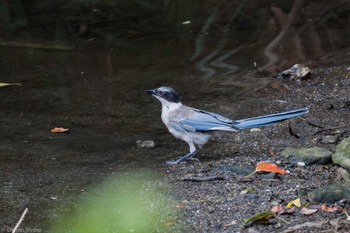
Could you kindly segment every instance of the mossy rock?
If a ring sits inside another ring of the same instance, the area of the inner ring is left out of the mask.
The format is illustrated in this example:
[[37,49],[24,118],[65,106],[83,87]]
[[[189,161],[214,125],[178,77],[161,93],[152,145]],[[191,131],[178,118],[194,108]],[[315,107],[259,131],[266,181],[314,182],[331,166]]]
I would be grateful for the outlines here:
[[286,147],[281,153],[281,155],[287,158],[292,160],[296,160],[296,162],[303,162],[307,165],[318,164],[327,164],[331,162],[331,158],[332,152],[326,149],[318,147],[306,148],[296,148]]
[[333,163],[337,164],[345,168],[350,169],[350,138],[347,138],[345,139],[337,145],[336,150],[336,152],[332,155],[332,159]]

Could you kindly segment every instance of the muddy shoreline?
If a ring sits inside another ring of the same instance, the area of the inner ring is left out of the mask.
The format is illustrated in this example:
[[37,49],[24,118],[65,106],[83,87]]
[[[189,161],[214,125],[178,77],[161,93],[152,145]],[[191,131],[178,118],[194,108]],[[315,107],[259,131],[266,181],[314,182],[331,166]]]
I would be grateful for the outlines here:
[[[350,98],[350,75],[346,67],[329,68],[314,70],[310,78],[300,81],[284,81],[279,87],[281,91],[269,96],[273,100],[269,103],[256,103],[249,107],[263,114],[306,106],[310,106],[310,113],[306,116],[283,123],[263,128],[256,132],[244,131],[238,134],[228,135],[207,146],[199,154],[200,161],[184,163],[173,167],[163,167],[166,175],[165,181],[173,184],[175,190],[180,194],[179,207],[184,214],[183,220],[187,232],[323,232],[327,231],[350,232],[350,222],[345,220],[346,214],[338,212],[328,213],[320,211],[308,216],[302,214],[297,211],[292,214],[281,215],[289,224],[273,219],[269,225],[254,224],[247,227],[243,227],[244,220],[258,213],[269,210],[277,204],[284,206],[294,199],[301,198],[303,206],[318,204],[307,195],[314,190],[335,183],[346,183],[339,173],[340,166],[331,163],[322,165],[298,166],[281,155],[281,151],[286,147],[307,148],[317,146],[334,152],[336,146],[341,140],[350,136],[350,120],[349,116],[350,108],[347,104]],[[239,166],[254,168],[258,161],[267,161],[278,162],[280,167],[289,170],[292,174],[264,179],[259,175],[248,181],[243,179],[241,175],[229,169]],[[321,138],[331,132],[316,133],[320,129],[314,125],[326,128],[342,126],[337,142],[323,143]],[[211,176],[223,177],[223,180],[210,180],[201,182],[189,181],[188,177],[209,177]],[[349,211],[349,203],[345,200],[341,203],[327,203],[331,206],[341,206],[343,211]],[[299,138],[292,136],[287,126],[290,125]],[[344,222],[338,226],[331,225],[332,221]],[[248,107],[237,104],[237,111]],[[304,224],[316,223],[310,227],[299,225]],[[270,86],[260,92],[269,92]],[[301,226],[292,231],[292,226]]]

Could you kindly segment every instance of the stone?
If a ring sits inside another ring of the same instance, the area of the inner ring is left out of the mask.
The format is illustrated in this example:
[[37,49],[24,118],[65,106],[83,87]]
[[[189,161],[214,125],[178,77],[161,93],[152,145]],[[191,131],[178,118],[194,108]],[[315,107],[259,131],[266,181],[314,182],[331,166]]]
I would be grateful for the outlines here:
[[332,152],[326,149],[318,147],[306,148],[296,148],[286,147],[281,153],[281,155],[287,158],[293,163],[297,164],[301,162],[306,163],[304,164],[308,166],[314,164],[327,164],[331,162],[331,160]]
[[338,183],[334,183],[334,184],[324,186],[318,189],[311,192],[310,196],[312,200],[318,203],[327,203],[331,204],[335,203],[344,199],[350,199],[350,184],[347,183],[343,184]]
[[334,154],[332,155],[332,159],[333,163],[337,164],[347,169],[350,169],[350,138],[347,138],[342,141],[336,146],[336,150]]
[[321,142],[324,144],[334,144],[338,142],[338,138],[340,138],[336,135],[326,135],[322,137]]
[[345,182],[350,184],[350,175],[349,170],[345,169],[341,167],[338,167],[337,170],[337,174],[341,177],[342,177]]
[[137,147],[142,148],[154,148],[155,146],[155,142],[152,140],[137,140],[136,143]]

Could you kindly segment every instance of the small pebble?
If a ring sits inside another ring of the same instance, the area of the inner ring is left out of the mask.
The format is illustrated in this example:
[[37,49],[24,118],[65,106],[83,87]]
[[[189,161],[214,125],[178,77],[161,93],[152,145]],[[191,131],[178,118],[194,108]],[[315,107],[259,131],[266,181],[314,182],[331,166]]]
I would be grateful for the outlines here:
[[338,136],[334,135],[325,135],[324,137],[323,135],[321,142],[324,144],[335,144],[338,140]]
[[152,140],[137,140],[136,143],[137,147],[142,148],[154,148],[155,146],[155,142]]
[[307,165],[303,162],[297,162],[297,165],[300,166],[305,166]]
[[249,131],[252,132],[260,132],[262,130],[258,128],[253,128]]

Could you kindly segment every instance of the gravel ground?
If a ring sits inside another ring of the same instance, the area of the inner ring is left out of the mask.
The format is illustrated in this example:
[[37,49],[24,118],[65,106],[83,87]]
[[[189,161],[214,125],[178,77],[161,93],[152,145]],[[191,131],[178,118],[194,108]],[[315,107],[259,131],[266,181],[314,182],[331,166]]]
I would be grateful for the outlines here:
[[[350,232],[350,221],[346,219],[345,211],[350,212],[349,204],[345,201],[328,205],[338,207],[338,211],[332,212],[319,211],[310,215],[302,215],[298,206],[293,214],[278,215],[290,223],[288,224],[275,218],[266,225],[254,223],[250,226],[243,227],[244,220],[258,213],[265,211],[270,211],[272,207],[278,204],[285,206],[294,199],[301,198],[301,206],[305,206],[324,203],[315,203],[308,193],[325,185],[344,181],[339,172],[339,167],[333,164],[298,167],[279,154],[286,146],[305,148],[317,146],[334,151],[336,143],[323,144],[321,140],[323,136],[335,132],[327,131],[315,134],[320,128],[314,125],[322,126],[326,128],[344,126],[338,129],[336,133],[339,140],[349,137],[350,114],[350,75],[345,66],[323,69],[314,69],[311,76],[307,79],[299,81],[293,80],[286,80],[280,83],[275,82],[258,91],[264,95],[273,88],[282,90],[269,96],[273,101],[261,103],[257,102],[252,103],[248,107],[246,102],[238,103],[234,108],[244,117],[251,117],[250,110],[264,114],[287,110],[306,106],[310,106],[310,114],[290,121],[263,128],[259,131],[244,131],[238,134],[232,134],[219,139],[208,145],[199,153],[199,161],[183,163],[176,166],[164,167],[165,180],[170,183],[177,192],[178,203],[177,207],[183,215],[182,221],[186,232]],[[249,179],[244,179],[242,175],[233,172],[233,168],[240,166],[254,169],[257,162],[266,160],[278,163],[281,168],[289,170],[290,174],[264,178],[260,175],[256,175]],[[193,181],[193,178],[213,176],[218,179],[204,181]],[[288,129],[288,123],[299,137],[292,136]],[[310,226],[301,227],[302,223],[306,223]]]

